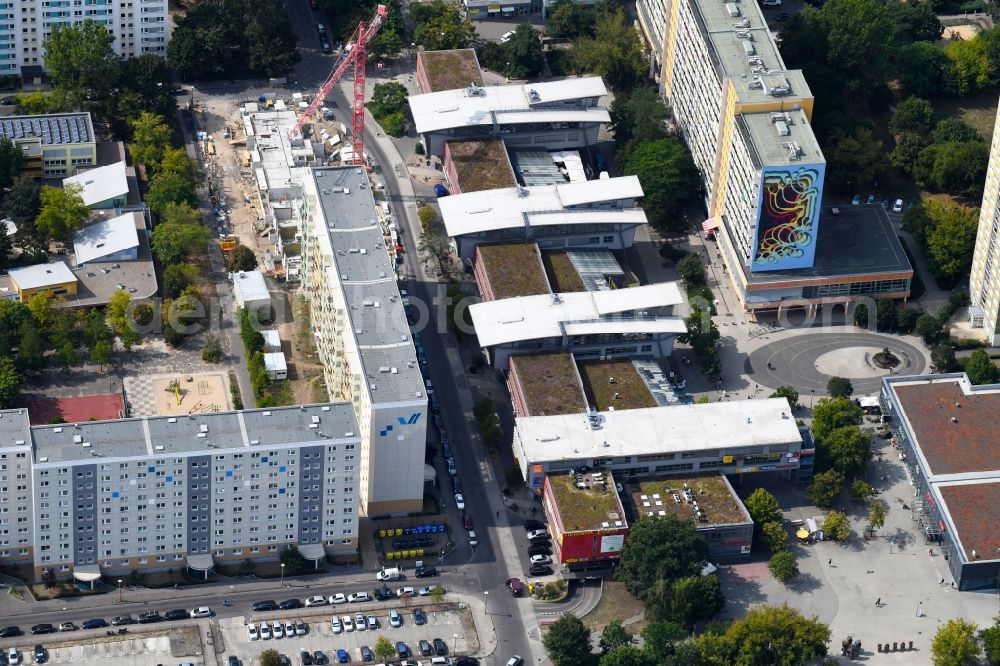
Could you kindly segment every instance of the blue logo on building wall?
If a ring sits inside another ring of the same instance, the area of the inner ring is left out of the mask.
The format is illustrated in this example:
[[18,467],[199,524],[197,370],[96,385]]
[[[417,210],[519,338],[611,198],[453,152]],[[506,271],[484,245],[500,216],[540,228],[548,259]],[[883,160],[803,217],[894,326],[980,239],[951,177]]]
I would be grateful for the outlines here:
[[[409,425],[415,425],[418,421],[421,415],[420,413],[412,413],[408,419],[401,416],[397,417],[398,425],[402,426]],[[385,427],[384,429],[379,431],[379,437],[385,437],[394,430],[394,425],[390,424]]]

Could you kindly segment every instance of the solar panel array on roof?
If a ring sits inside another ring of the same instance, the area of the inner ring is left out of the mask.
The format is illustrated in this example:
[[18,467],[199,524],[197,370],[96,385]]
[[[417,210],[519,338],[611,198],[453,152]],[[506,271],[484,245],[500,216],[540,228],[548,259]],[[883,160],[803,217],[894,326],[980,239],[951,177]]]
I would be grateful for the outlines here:
[[39,138],[46,145],[57,144],[82,143],[92,141],[90,134],[86,115],[81,114],[72,115],[13,118],[3,120],[0,124],[4,138],[17,139]]

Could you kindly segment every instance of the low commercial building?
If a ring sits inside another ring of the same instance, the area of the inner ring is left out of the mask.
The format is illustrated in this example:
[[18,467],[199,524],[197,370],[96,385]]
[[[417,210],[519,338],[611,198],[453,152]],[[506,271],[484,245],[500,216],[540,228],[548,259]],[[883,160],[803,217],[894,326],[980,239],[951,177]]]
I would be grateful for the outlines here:
[[1000,409],[1000,385],[973,386],[965,374],[942,374],[907,377],[885,377],[882,382],[882,412],[889,420],[894,443],[914,485],[914,495],[910,501],[912,517],[922,532],[925,544],[940,548],[947,568],[959,590],[997,589],[1000,573],[1000,437],[997,426]]
[[136,227],[136,213],[127,213],[108,219],[103,219],[82,228],[75,233],[73,240],[75,265],[79,268],[94,263],[124,261],[134,261],[138,259],[140,243],[139,231]]
[[516,418],[512,444],[515,459],[529,487],[540,493],[545,474],[586,467],[607,468],[620,478],[710,471],[731,474],[765,471],[783,471],[793,480],[803,451],[803,437],[789,409],[787,400],[776,398],[702,404],[683,404],[660,407]]
[[663,283],[618,290],[535,295],[501,299],[470,305],[469,312],[480,343],[495,369],[505,368],[512,354],[543,351],[573,351],[576,356],[602,359],[636,356],[666,357],[672,352],[674,337],[687,331],[683,319],[672,314],[656,315],[649,311],[661,310],[668,311],[683,301],[676,283]]
[[125,206],[128,202],[129,186],[126,163],[122,161],[111,164],[79,171],[76,175],[63,179],[63,186],[79,188],[79,193],[84,203],[88,208],[97,209],[111,209]]
[[451,196],[467,193],[515,187],[517,183],[503,140],[499,138],[454,140],[445,142],[442,168],[450,188]]
[[267,351],[281,351],[282,345],[279,332],[276,330],[270,329],[261,331],[260,331],[264,339],[264,349]]
[[237,307],[248,311],[254,317],[262,321],[270,321],[272,317],[270,292],[262,272],[254,270],[255,271],[242,271],[230,274],[230,278],[233,283],[234,299]]
[[470,260],[480,245],[517,242],[535,242],[543,249],[596,249],[619,250],[631,247],[638,227],[647,224],[646,214],[634,202],[644,194],[636,176],[613,178],[526,187],[520,186],[471,192],[447,197],[439,200],[442,219],[448,235],[455,239],[459,254],[463,259]]
[[247,560],[277,560],[285,546],[296,545],[309,561],[356,553],[358,533],[358,470],[353,462],[360,446],[357,424],[350,402],[307,406],[193,414],[186,417],[150,417],[28,427],[27,410],[0,410],[0,461],[13,473],[21,474],[17,497],[4,504],[18,528],[0,536],[0,556],[6,564],[25,567],[24,576],[40,580],[47,571],[91,584],[103,575],[114,576],[187,567],[194,575],[206,575],[217,564],[237,564]]
[[72,112],[21,116],[10,116],[0,119],[0,137],[11,140],[21,148],[26,159],[21,173],[30,178],[50,178],[72,176],[80,165],[92,165],[97,163],[96,141],[90,112]]
[[428,154],[443,155],[445,142],[453,139],[502,137],[508,145],[531,146],[549,149],[578,148],[595,144],[601,126],[611,121],[607,109],[598,105],[599,99],[608,93],[601,77],[583,77],[556,81],[486,87],[474,84],[455,89],[438,91],[412,96],[408,98],[417,133],[421,134]]
[[416,58],[415,75],[418,90],[421,94],[461,88],[470,84],[484,86],[481,69],[474,49],[456,49],[452,50],[428,51],[418,51]]
[[655,519],[671,516],[694,523],[696,531],[708,541],[712,562],[738,563],[749,562],[755,524],[724,474],[709,473],[655,478],[629,479],[624,482],[623,492],[629,499],[626,509],[630,520]]
[[628,534],[628,525],[622,505],[610,473],[603,471],[549,475],[545,477],[542,495],[542,504],[553,539],[553,560],[561,564],[573,565],[582,563],[615,560],[619,558]]
[[55,261],[47,263],[9,269],[8,275],[18,298],[25,303],[35,294],[43,293],[53,297],[69,298],[76,295],[79,281],[76,276],[63,261]]

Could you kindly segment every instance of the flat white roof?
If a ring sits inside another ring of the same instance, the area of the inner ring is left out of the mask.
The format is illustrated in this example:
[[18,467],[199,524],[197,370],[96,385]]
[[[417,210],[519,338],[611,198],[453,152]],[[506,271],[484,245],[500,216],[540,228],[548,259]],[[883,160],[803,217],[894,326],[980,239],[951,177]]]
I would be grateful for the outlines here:
[[604,412],[597,413],[598,427],[593,427],[586,413],[547,416],[532,416],[515,418],[515,428],[529,464],[553,461],[638,455],[663,452],[683,452],[787,444],[801,444],[801,436],[786,399],[774,398],[700,404],[678,405]]
[[33,265],[9,270],[9,275],[20,290],[39,288],[71,282],[78,282],[77,278],[63,260]]
[[542,105],[570,100],[599,97],[608,93],[601,77],[582,77],[557,81],[509,85],[454,89],[409,96],[409,102],[417,132],[424,133],[459,127],[494,124],[494,113],[499,124],[538,122],[540,116],[553,122],[611,122],[607,109],[597,107],[581,108],[565,107],[548,108]]
[[280,348],[281,346],[281,339],[278,331],[273,329],[269,330],[265,330],[261,331],[266,346]]
[[[639,180],[635,175],[623,177],[540,186],[505,188],[458,194],[439,199],[438,203],[448,236],[452,236],[525,226],[525,215],[529,216],[529,223],[536,226],[547,224],[566,224],[578,219],[584,224],[583,218],[575,217],[586,212],[590,217],[585,223],[594,223],[594,214],[607,215],[614,212],[620,215],[621,211],[603,210],[575,209],[558,221],[550,221],[550,215],[564,211],[570,207],[591,205],[638,198],[644,195]],[[641,223],[645,222],[645,213],[631,212],[631,221],[638,220],[641,213]],[[545,215],[530,215],[545,211]]]
[[84,171],[76,175],[63,179],[63,185],[73,184],[81,187],[80,195],[85,205],[89,206],[118,196],[127,195],[129,190],[125,162],[121,161],[116,163]]
[[270,300],[270,294],[262,273],[255,270],[229,274],[234,284],[234,289],[238,289],[244,303],[248,301]]
[[605,319],[583,322],[569,323],[565,325],[565,333],[571,336],[605,334],[644,334],[667,333],[683,334],[687,331],[683,318],[676,316],[664,316],[648,319]]
[[76,264],[81,265],[91,262],[116,252],[138,247],[139,241],[134,212],[130,212],[119,216],[97,222],[82,228],[73,235],[74,251]]
[[262,354],[266,370],[270,372],[277,371],[287,371],[286,361],[283,352],[271,352]]
[[[473,304],[469,309],[481,346],[489,346],[520,341],[563,336],[565,325],[573,323],[595,322],[604,316],[680,304],[683,300],[676,281],[615,290],[538,295],[503,299]],[[645,321],[652,326],[653,319]],[[613,332],[603,328],[600,332]]]

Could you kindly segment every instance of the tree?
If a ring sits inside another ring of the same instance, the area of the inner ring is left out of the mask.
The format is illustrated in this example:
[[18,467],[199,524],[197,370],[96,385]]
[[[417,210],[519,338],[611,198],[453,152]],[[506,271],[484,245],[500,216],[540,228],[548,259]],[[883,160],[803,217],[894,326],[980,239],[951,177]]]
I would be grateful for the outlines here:
[[590,631],[579,618],[570,613],[564,613],[558,620],[550,625],[548,632],[542,640],[547,654],[555,666],[581,666],[591,662],[591,650]]
[[931,41],[919,41],[907,45],[900,49],[897,55],[897,62],[900,74],[900,83],[909,94],[921,97],[930,97],[939,95],[945,87],[945,83],[950,67],[950,61],[947,55]]
[[191,225],[169,222],[158,224],[152,231],[152,245],[153,251],[161,265],[170,265],[204,251],[208,241],[208,232],[206,228],[200,225]]
[[418,217],[421,224],[421,228],[425,233],[429,232],[437,220],[438,218],[436,210],[431,205],[424,205],[418,211]]
[[259,661],[260,666],[282,666],[282,661],[278,652],[273,649],[267,649],[260,654]]
[[820,440],[835,429],[849,425],[861,425],[863,417],[863,413],[860,407],[848,398],[842,397],[838,398],[826,398],[820,399],[813,411],[812,429],[815,437]]
[[968,273],[971,267],[978,223],[978,210],[952,205],[949,210],[932,215],[934,219],[933,227],[927,232],[927,241],[928,259],[935,274],[955,280]]
[[90,213],[89,209],[85,206],[79,193],[81,189],[79,185],[71,184],[64,187],[55,187],[43,186],[40,194],[41,208],[35,223],[36,227],[50,238],[55,240],[68,241],[72,235],[88,218]]
[[975,94],[992,84],[994,76],[993,68],[988,54],[985,40],[975,39],[954,41],[950,43],[943,49],[951,64],[949,82],[950,86],[954,93],[960,97],[964,97]]
[[923,173],[921,159],[921,154],[928,145],[928,141],[924,136],[913,133],[907,132],[896,137],[896,144],[889,156],[892,165],[903,170],[915,179]]
[[822,508],[827,508],[831,506],[842,490],[844,482],[844,477],[842,473],[837,470],[831,469],[815,475],[813,481],[808,490],[808,497],[813,503]]
[[647,651],[631,645],[623,645],[610,652],[603,654],[600,660],[599,666],[657,666],[658,662]]
[[71,341],[66,341],[60,344],[56,352],[57,359],[64,368],[75,365],[78,361],[75,345]]
[[746,500],[744,504],[749,514],[755,525],[761,527],[767,523],[776,522],[780,524],[783,520],[783,515],[779,504],[777,500],[773,495],[763,488],[757,488]]
[[417,247],[418,253],[424,261],[433,262],[436,266],[439,276],[447,278],[452,275],[454,267],[450,242],[448,238],[438,233],[423,233]]
[[623,91],[616,93],[615,98],[609,106],[609,114],[611,118],[611,127],[617,146],[616,163],[620,166],[625,163],[632,149],[640,143],[666,137],[666,125],[670,112],[655,88],[647,86],[638,86],[630,92]]
[[384,635],[380,635],[373,645],[373,650],[375,654],[376,658],[380,659],[384,664],[387,659],[396,656],[396,650],[392,643]]
[[825,150],[828,162],[826,178],[834,187],[847,192],[852,187],[878,180],[888,168],[889,162],[881,141],[876,139],[871,129],[867,127],[857,127],[853,131],[835,130],[828,141],[829,148]]
[[772,553],[776,553],[786,549],[789,541],[789,536],[787,531],[781,522],[772,521],[764,524],[761,529],[762,534]]
[[736,653],[732,661],[714,661],[705,663],[731,663],[737,666],[754,666],[758,664],[777,664],[781,666],[802,666],[826,655],[830,633],[829,628],[814,617],[806,618],[786,605],[780,607],[761,605],[752,608],[741,618],[733,622],[723,635],[735,648]]
[[45,365],[44,345],[40,330],[29,321],[24,321],[20,329],[17,356],[17,365],[20,370],[28,372],[40,369]]
[[824,436],[818,443],[818,452],[822,468],[832,467],[846,475],[862,472],[871,456],[871,437],[857,426],[852,425],[835,429]]
[[9,409],[17,406],[22,379],[15,366],[14,362],[10,357],[4,356],[0,356],[0,409]]
[[706,274],[704,265],[700,257],[695,254],[688,254],[676,263],[676,268],[681,279],[689,286],[697,286],[705,283],[706,279]]
[[791,410],[795,410],[799,404],[799,393],[791,386],[784,385],[779,387],[768,397],[773,398],[786,398],[789,404]]
[[257,268],[258,262],[254,251],[250,248],[244,245],[237,245],[230,254],[227,262],[229,271],[234,272],[247,271],[251,271]]
[[420,3],[420,9],[411,8],[411,13],[416,25],[414,33],[414,41],[429,51],[458,49],[467,47],[476,37],[476,31],[470,19],[463,18],[461,9],[458,4],[445,3],[440,0],[435,0],[429,3]]
[[925,314],[919,317],[915,324],[915,331],[928,346],[932,345],[940,339],[943,334],[943,328],[936,316]]
[[163,117],[149,112],[142,112],[139,117],[130,122],[132,133],[132,143],[130,149],[134,161],[151,169],[160,162],[169,145],[170,139],[170,129],[166,124]]
[[102,23],[86,18],[79,24],[55,24],[49,36],[43,40],[42,49],[46,71],[54,86],[66,92],[73,105],[77,107],[86,99],[105,99],[116,84],[120,70],[118,58],[113,49],[114,37]]
[[154,213],[161,214],[166,208],[172,204],[178,205],[183,204],[193,208],[198,205],[198,198],[193,183],[183,176],[173,172],[160,172],[153,176],[146,198],[146,203]]
[[720,369],[716,344],[720,336],[717,326],[711,319],[708,312],[698,305],[693,305],[690,314],[685,320],[686,332],[676,337],[679,342],[690,344],[696,356],[701,360],[703,373],[707,376],[717,376]]
[[692,627],[696,622],[709,620],[724,607],[725,599],[717,576],[700,574],[684,577],[671,582],[664,578],[658,579],[651,588],[642,595],[648,613],[653,620],[667,620],[686,627]]
[[536,78],[541,72],[544,66],[544,59],[541,43],[538,34],[530,24],[525,23],[520,25],[507,40],[499,43],[493,42],[487,44],[479,54],[484,67],[498,71],[508,77],[517,79]]
[[164,295],[168,298],[177,298],[184,289],[195,282],[198,276],[198,271],[196,267],[189,263],[173,263],[166,266],[163,271],[163,278],[162,282]]
[[643,184],[642,205],[650,222],[658,229],[676,231],[687,227],[681,215],[684,206],[696,197],[700,189],[699,176],[691,155],[679,140],[673,137],[666,137],[641,144],[632,150],[623,168],[625,175],[637,175]]
[[947,143],[956,142],[960,143],[973,142],[981,142],[984,140],[981,134],[977,130],[960,119],[954,118],[947,118],[938,122],[933,129],[932,135],[934,143]]
[[440,603],[443,598],[445,594],[445,589],[439,585],[435,585],[431,590],[431,598],[434,603]]
[[934,124],[934,113],[932,105],[927,100],[912,96],[899,104],[890,119],[888,126],[891,133],[897,136],[907,133],[926,134]]
[[981,636],[986,656],[991,664],[995,664],[1000,663],[1000,616],[994,617],[994,624],[981,632]]
[[21,147],[8,138],[2,138],[0,141],[0,191],[4,191],[11,187],[19,175],[25,161],[25,157]]
[[980,348],[972,352],[965,364],[965,371],[968,376],[971,383],[975,385],[998,383],[998,371],[996,366],[985,350]]
[[943,373],[952,371],[956,365],[954,350],[949,344],[938,344],[931,351],[931,357],[932,365],[936,372]]
[[546,35],[554,37],[572,39],[592,33],[594,25],[594,12],[578,4],[572,0],[558,0],[549,8],[545,28]]
[[295,544],[288,544],[282,551],[280,555],[280,562],[286,569],[289,573],[294,574],[300,571],[303,567],[305,563],[305,559]]
[[789,550],[782,550],[773,554],[768,562],[768,569],[777,580],[786,584],[798,575],[799,571],[794,555]]
[[156,170],[158,173],[167,172],[171,172],[183,177],[192,183],[196,183],[199,178],[197,166],[195,162],[189,158],[186,152],[183,148],[179,148],[167,147],[163,152],[159,161],[156,165]]
[[827,383],[827,392],[834,398],[849,398],[853,393],[853,387],[849,379],[835,376],[829,379]]
[[64,89],[56,89],[48,93],[37,91],[30,93],[17,93],[15,100],[15,106],[17,113],[24,115],[36,115],[52,113],[62,113],[74,110],[76,99],[71,99]]
[[201,356],[205,362],[213,363],[217,363],[221,361],[223,353],[219,339],[214,335],[209,332],[206,337]]
[[849,520],[845,514],[837,511],[830,511],[823,523],[823,531],[826,538],[836,541],[846,540],[851,535],[851,530]]
[[853,500],[860,503],[865,503],[874,493],[874,488],[862,479],[855,479],[850,486],[850,493]]
[[859,303],[854,307],[853,316],[854,325],[859,327],[866,328],[870,328],[870,315],[868,306],[864,303]]
[[600,76],[615,90],[631,90],[644,74],[647,68],[638,32],[626,18],[624,9],[608,5],[596,17],[593,36],[581,36],[574,43],[572,50],[572,58],[581,70]]
[[382,117],[379,122],[382,128],[388,136],[399,137],[404,136],[405,130],[405,118],[403,112],[396,112]]
[[127,329],[130,322],[128,320],[128,312],[131,301],[131,296],[128,291],[122,289],[118,289],[109,297],[109,301],[105,311],[107,323],[112,329],[116,335],[121,335],[123,331]]
[[868,520],[872,527],[876,529],[880,529],[884,526],[886,515],[886,510],[884,504],[878,500],[870,502],[869,507]]
[[930,164],[930,172],[918,170],[917,178],[938,190],[950,193],[972,195],[977,191],[982,191],[989,159],[989,145],[982,141],[935,143],[921,151],[919,162]]
[[972,666],[979,663],[978,658],[983,651],[976,638],[978,626],[959,618],[950,620],[939,628],[932,642],[931,651],[932,660],[935,666]]
[[709,559],[708,542],[696,532],[692,522],[669,515],[660,519],[642,518],[630,530],[629,537],[621,554],[620,563],[616,573],[616,579],[624,583],[631,592],[638,595],[651,587],[656,580],[662,578],[671,582],[680,578],[699,575],[704,565]]
[[366,105],[376,119],[395,113],[404,111],[407,107],[407,89],[401,84],[394,81],[376,84],[373,89],[371,99]]
[[102,372],[104,367],[110,364],[111,358],[111,344],[105,340],[99,340],[93,344],[90,356],[90,362],[99,365]]
[[625,629],[619,620],[613,620],[602,630],[599,643],[602,653],[606,654],[613,651],[617,648],[631,643],[633,635]]
[[656,664],[663,663],[676,652],[677,645],[687,638],[688,632],[678,624],[671,622],[649,622],[641,633],[644,644],[644,652],[648,652]]

